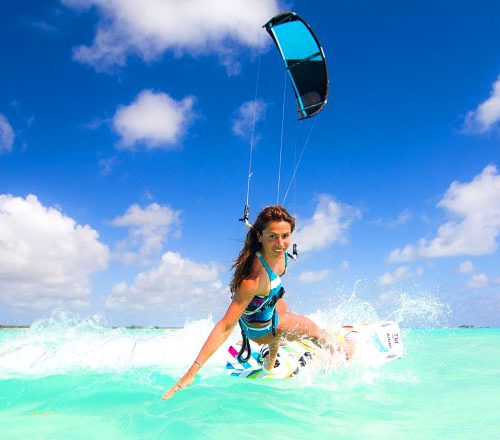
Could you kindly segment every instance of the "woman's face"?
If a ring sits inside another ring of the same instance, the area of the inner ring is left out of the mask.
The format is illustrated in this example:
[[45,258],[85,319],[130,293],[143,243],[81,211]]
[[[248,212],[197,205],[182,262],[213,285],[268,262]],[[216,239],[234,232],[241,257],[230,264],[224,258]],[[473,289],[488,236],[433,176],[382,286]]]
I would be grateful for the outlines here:
[[290,246],[291,238],[291,226],[288,222],[282,221],[270,221],[265,228],[258,236],[259,241],[262,245],[263,251],[266,255],[270,255],[279,256],[284,254]]

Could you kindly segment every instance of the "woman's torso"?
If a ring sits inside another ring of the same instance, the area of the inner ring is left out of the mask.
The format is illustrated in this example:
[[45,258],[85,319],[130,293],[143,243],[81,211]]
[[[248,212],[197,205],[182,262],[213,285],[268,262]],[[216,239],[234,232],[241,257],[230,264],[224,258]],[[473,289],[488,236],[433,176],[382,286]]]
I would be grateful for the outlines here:
[[263,256],[258,253],[255,257],[253,266],[254,274],[259,277],[259,286],[256,294],[245,310],[242,317],[246,321],[256,326],[264,326],[272,317],[277,299],[282,295],[282,289],[281,276],[285,273],[287,263],[285,254],[283,261],[271,268]]

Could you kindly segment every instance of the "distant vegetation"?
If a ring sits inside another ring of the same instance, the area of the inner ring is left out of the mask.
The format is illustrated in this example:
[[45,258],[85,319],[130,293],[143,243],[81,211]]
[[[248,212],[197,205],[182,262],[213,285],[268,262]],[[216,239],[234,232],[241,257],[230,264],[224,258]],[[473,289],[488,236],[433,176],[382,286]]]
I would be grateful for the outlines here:
[[[136,330],[161,329],[179,329],[183,327],[167,327],[153,326],[147,327],[136,325],[130,325],[132,326],[128,326],[124,327],[127,329]],[[0,329],[26,329],[31,327],[28,325],[0,325]],[[114,326],[116,327],[112,327],[113,329],[120,328],[124,328],[122,327],[118,327]]]
[[10,325],[0,325],[0,329],[24,329],[29,328],[29,326],[23,325],[16,325],[18,326]]

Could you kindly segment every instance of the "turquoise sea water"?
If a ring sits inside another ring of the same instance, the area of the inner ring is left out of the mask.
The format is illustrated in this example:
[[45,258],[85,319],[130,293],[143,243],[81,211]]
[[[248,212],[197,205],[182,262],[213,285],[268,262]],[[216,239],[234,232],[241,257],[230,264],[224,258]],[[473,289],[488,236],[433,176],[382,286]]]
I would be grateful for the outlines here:
[[500,329],[403,329],[406,356],[377,368],[371,368],[366,365],[352,365],[328,372],[303,373],[290,380],[254,381],[228,377],[224,373],[225,348],[221,349],[207,364],[193,386],[176,394],[172,400],[162,402],[161,395],[178,378],[193,359],[213,323],[209,320],[194,322],[179,330],[132,330],[103,328],[93,321],[61,322],[48,320],[36,324],[27,330],[0,330],[0,439],[258,439],[266,437],[300,439],[306,438],[319,439],[500,439]]

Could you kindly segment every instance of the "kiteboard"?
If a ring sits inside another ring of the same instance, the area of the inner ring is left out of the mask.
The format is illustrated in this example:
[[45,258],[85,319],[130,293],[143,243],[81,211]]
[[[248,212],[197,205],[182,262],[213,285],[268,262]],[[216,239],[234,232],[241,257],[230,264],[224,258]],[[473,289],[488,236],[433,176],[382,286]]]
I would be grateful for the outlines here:
[[[315,363],[332,355],[309,340],[291,341],[280,345],[277,360],[274,368],[270,371],[266,371],[262,366],[264,358],[268,352],[267,346],[250,341],[251,357],[245,362],[240,362],[237,357],[241,347],[241,342],[229,346],[226,368],[226,373],[231,376],[249,379],[289,379]],[[368,324],[359,324],[340,327],[336,332],[339,347],[345,338],[351,338],[356,346],[353,362],[357,361],[370,366],[379,366],[389,361],[403,357],[404,349],[400,329],[397,323],[393,321],[385,321]]]

